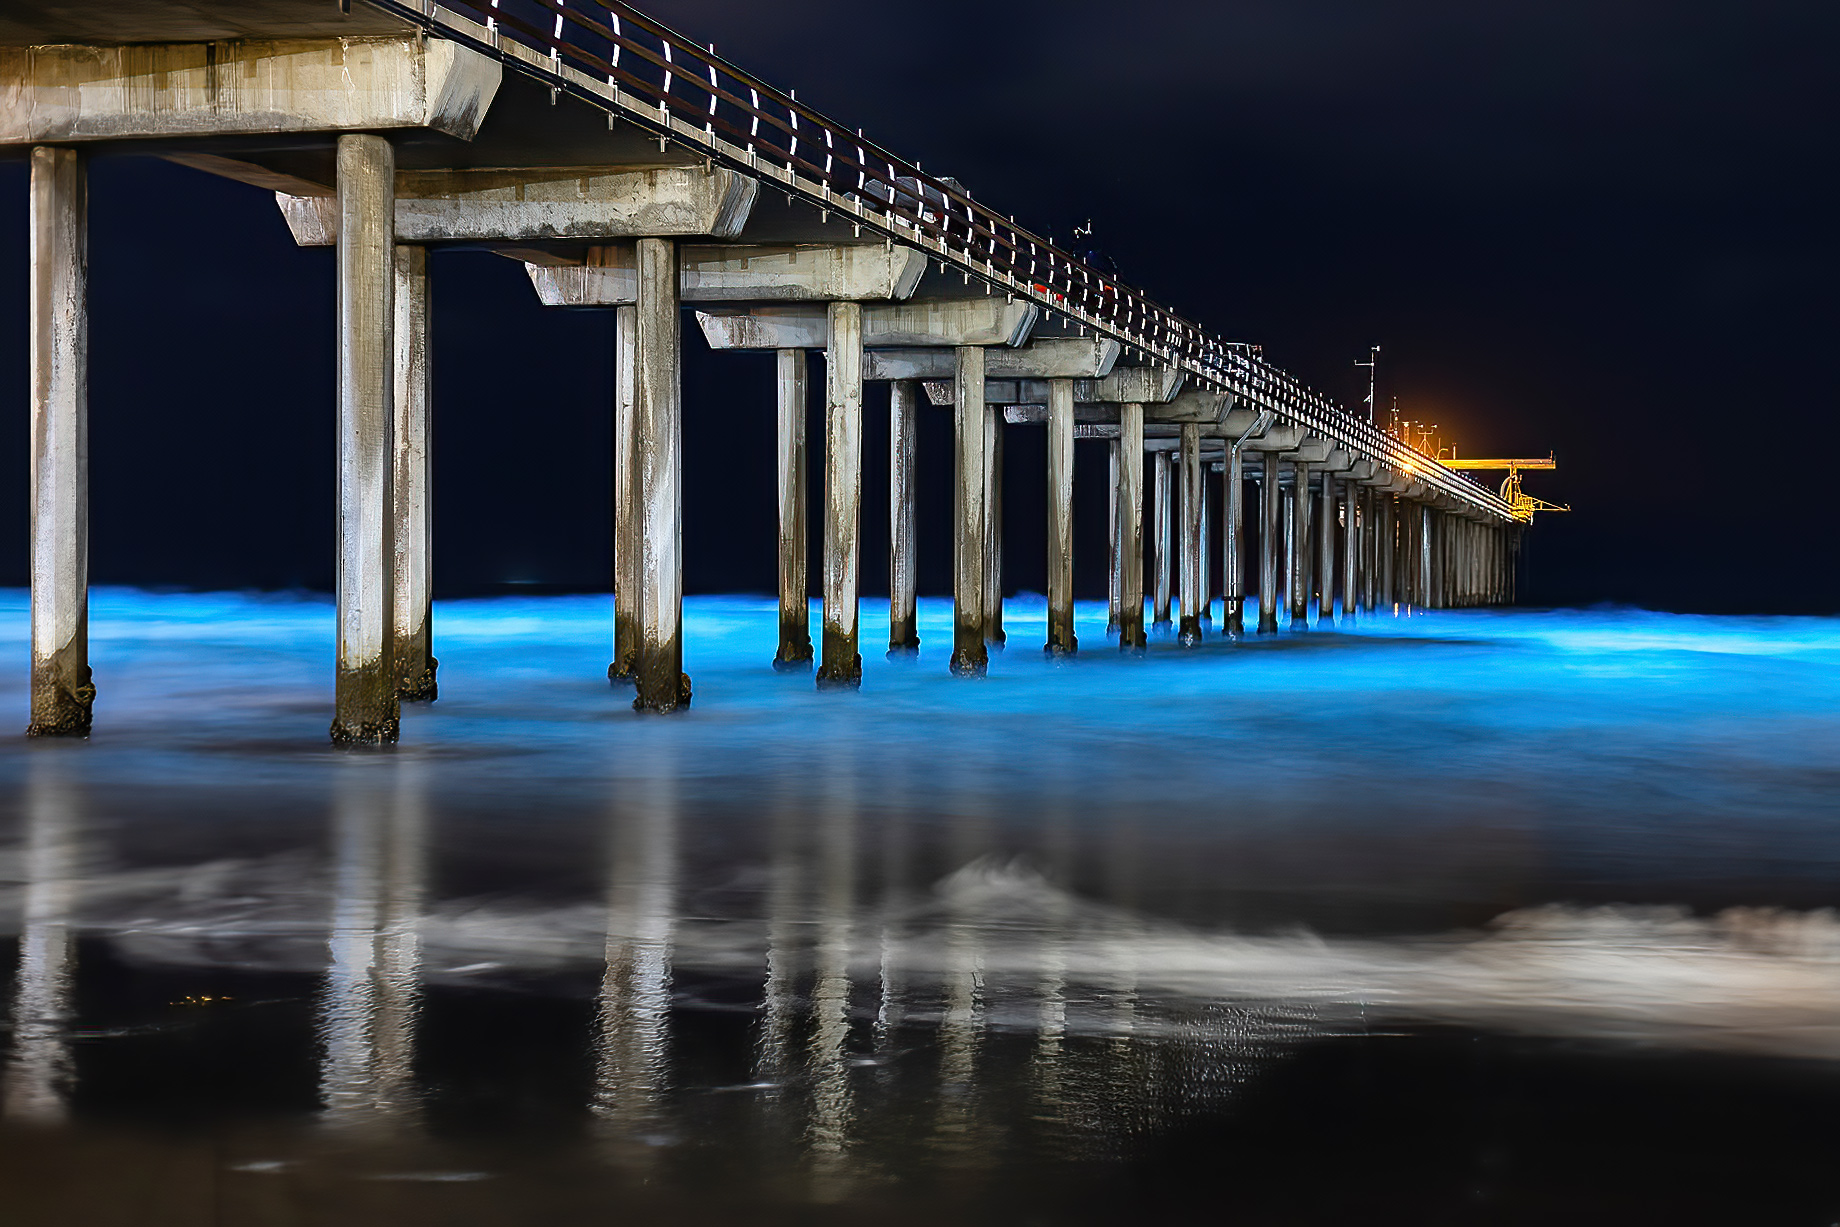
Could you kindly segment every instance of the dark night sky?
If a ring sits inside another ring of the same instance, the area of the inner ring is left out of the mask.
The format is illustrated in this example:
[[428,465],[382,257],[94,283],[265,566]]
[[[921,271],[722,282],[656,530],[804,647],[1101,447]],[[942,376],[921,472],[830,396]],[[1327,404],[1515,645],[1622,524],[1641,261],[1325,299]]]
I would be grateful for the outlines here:
[[[1465,453],[1558,454],[1560,471],[1529,478],[1531,491],[1579,509],[1536,525],[1530,599],[1557,604],[1619,600],[1663,608],[1840,611],[1840,569],[1832,566],[1837,245],[1833,223],[1840,9],[1812,2],[1373,3],[1339,0],[884,5],[690,0],[648,10],[776,84],[1063,241],[1087,217],[1125,277],[1221,334],[1264,344],[1268,357],[1352,405],[1366,390],[1352,360],[1383,344],[1383,397],[1444,426]],[[330,586],[332,540],[332,266],[329,252],[296,250],[267,194],[152,160],[111,156],[92,167],[92,569],[95,582],[218,587]],[[606,587],[611,323],[604,314],[542,312],[519,266],[485,253],[436,256],[437,580],[443,593],[499,591],[511,580],[577,590]],[[686,330],[687,580],[691,591],[769,590],[773,582],[771,359],[710,353]],[[25,581],[25,170],[16,160],[0,165],[0,341],[0,471],[15,474],[15,496],[0,505],[0,584]],[[1008,478],[1010,587],[1041,588],[1039,442],[1012,432]],[[947,422],[924,421],[923,592],[947,590]],[[866,588],[885,591],[885,401],[871,393],[864,530]],[[1101,481],[1083,481],[1081,590],[1100,592]]]

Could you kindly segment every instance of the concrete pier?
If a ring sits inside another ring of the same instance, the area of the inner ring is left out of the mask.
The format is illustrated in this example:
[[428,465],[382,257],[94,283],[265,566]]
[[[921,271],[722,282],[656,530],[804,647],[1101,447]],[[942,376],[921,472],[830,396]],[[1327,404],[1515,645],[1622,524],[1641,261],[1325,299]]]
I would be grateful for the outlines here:
[[1337,478],[1326,470],[1321,475],[1317,517],[1318,527],[1317,536],[1318,548],[1316,572],[1317,627],[1328,629],[1334,626],[1334,595],[1337,553],[1336,496]]
[[682,418],[680,367],[681,345],[678,274],[673,240],[641,237],[637,242],[635,435],[639,456],[640,550],[638,596],[638,631],[635,710],[665,713],[689,706],[691,682],[682,669],[682,504],[681,500]]
[[1179,638],[1184,645],[1192,646],[1200,642],[1202,636],[1200,620],[1203,595],[1202,563],[1203,497],[1203,477],[1200,456],[1200,425],[1189,421],[1180,425],[1180,503],[1181,519],[1178,549],[1180,563],[1179,596],[1180,605]]
[[987,644],[1001,650],[1006,642],[1002,619],[1003,607],[1002,557],[1003,549],[1003,511],[1002,488],[1003,466],[1003,431],[1001,406],[986,404],[985,409],[985,476],[984,519],[985,535],[984,558],[984,633]]
[[1048,545],[1047,556],[1048,618],[1046,652],[1068,655],[1078,650],[1074,624],[1073,558],[1074,403],[1072,380],[1057,379],[1050,381],[1047,450],[1047,496]]
[[1393,494],[1384,493],[1379,495],[1379,540],[1377,552],[1379,577],[1380,606],[1388,612],[1396,614],[1399,601],[1397,569],[1398,547],[1397,536],[1398,530],[1396,513],[1397,501]]
[[888,651],[890,655],[916,652],[921,644],[917,630],[916,413],[918,386],[914,380],[895,380],[890,383],[890,631]]
[[817,680],[820,687],[859,687],[862,672],[859,648],[859,540],[861,492],[862,367],[862,305],[852,302],[836,302],[829,305],[830,339],[826,357],[827,385],[823,637]]
[[1349,478],[1343,482],[1342,620],[1348,626],[1356,624],[1360,598],[1361,577],[1360,572],[1361,547],[1367,528],[1360,517],[1361,487],[1355,479]]
[[777,351],[777,465],[778,527],[779,640],[773,666],[781,671],[810,669],[813,656],[807,590],[807,457],[805,420],[808,395],[808,362],[804,349],[782,349]]
[[1198,560],[1200,597],[1198,607],[1199,619],[1204,629],[1212,624],[1212,570],[1211,557],[1213,533],[1210,492],[1210,466],[1204,462],[1200,464],[1199,495],[1199,547]]
[[984,555],[985,533],[986,452],[985,355],[982,346],[967,345],[956,347],[954,415],[955,438],[954,507],[954,647],[949,669],[958,676],[981,676],[986,672],[988,661],[984,627],[986,572]]
[[1260,542],[1259,617],[1256,632],[1260,634],[1276,634],[1279,628],[1277,594],[1280,544],[1282,537],[1282,495],[1279,484],[1279,459],[1277,453],[1268,451],[1263,454],[1262,476],[1260,482],[1261,531]]
[[1231,638],[1241,638],[1244,633],[1244,487],[1243,454],[1236,444],[1228,449],[1224,462],[1222,524],[1222,579],[1224,632]]
[[1426,608],[1435,607],[1436,577],[1434,567],[1435,562],[1433,532],[1434,528],[1434,511],[1429,505],[1422,505],[1416,509],[1418,562],[1417,603]]
[[639,613],[640,563],[643,551],[636,404],[637,396],[637,306],[627,305],[616,308],[615,356],[614,453],[613,491],[614,495],[613,535],[614,555],[614,650],[608,678],[615,684],[636,683],[639,642]]
[[1293,463],[1290,534],[1288,538],[1290,566],[1288,591],[1292,629],[1307,629],[1310,598],[1312,587],[1309,467],[1306,461],[1298,460]]
[[394,622],[394,424],[393,269],[394,151],[380,135],[342,134],[337,144],[338,398],[337,437],[338,467],[337,646],[334,717],[330,732],[335,744],[379,745],[396,742],[399,730],[397,680],[391,657]]
[[1155,551],[1154,626],[1159,629],[1168,627],[1172,620],[1173,557],[1174,517],[1172,503],[1172,459],[1169,452],[1159,450],[1154,455],[1154,537]]
[[428,337],[429,297],[426,248],[420,245],[399,245],[395,248],[393,301],[395,467],[393,477],[395,569],[394,624],[392,652],[399,701],[434,701],[437,697],[437,661],[433,653],[432,616],[431,412]]
[[74,149],[39,147],[30,152],[30,309],[31,689],[29,736],[89,736],[95,692],[88,659],[87,628],[88,564],[88,456],[87,175],[84,157]]
[[1119,518],[1120,442],[1114,438],[1108,445],[1108,636],[1118,632],[1121,618],[1123,564],[1122,549],[1119,532]]
[[1125,403],[1120,406],[1119,474],[1117,504],[1120,568],[1120,605],[1119,630],[1121,650],[1138,650],[1148,646],[1144,625],[1142,496],[1143,492],[1143,405],[1136,403]]

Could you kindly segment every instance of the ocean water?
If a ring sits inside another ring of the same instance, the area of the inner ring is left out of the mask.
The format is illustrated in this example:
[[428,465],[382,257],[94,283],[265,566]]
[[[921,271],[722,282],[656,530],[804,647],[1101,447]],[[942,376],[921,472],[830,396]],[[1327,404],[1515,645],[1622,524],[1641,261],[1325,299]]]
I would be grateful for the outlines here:
[[[606,598],[493,599],[436,606],[441,701],[407,709],[395,750],[329,748],[332,606],[325,599],[99,590],[91,608],[97,732],[87,743],[0,742],[0,952],[10,966],[0,1185],[14,1222],[935,1222],[1840,1222],[1840,736],[1840,621],[1595,611],[1444,611],[1244,642],[1117,652],[1098,606],[1079,608],[1079,657],[1045,657],[1040,599],[1007,603],[1008,642],[979,681],[949,677],[950,603],[922,601],[919,657],[885,661],[886,611],[865,603],[862,691],[818,693],[809,674],[775,674],[773,601],[693,597],[685,607],[689,713],[641,717],[606,679],[610,614]],[[26,599],[0,593],[0,705],[25,724]]]

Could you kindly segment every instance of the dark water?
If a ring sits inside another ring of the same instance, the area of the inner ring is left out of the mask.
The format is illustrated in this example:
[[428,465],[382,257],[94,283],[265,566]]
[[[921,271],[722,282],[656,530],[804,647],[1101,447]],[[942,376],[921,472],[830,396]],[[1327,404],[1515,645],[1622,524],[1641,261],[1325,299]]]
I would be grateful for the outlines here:
[[[638,718],[605,682],[607,602],[560,598],[453,603],[436,611],[443,700],[405,713],[403,746],[380,754],[327,749],[329,604],[104,591],[93,609],[99,734],[82,745],[0,741],[0,924],[10,976],[0,1223],[1209,1222],[1232,1223],[1840,1223],[1840,740],[1840,622],[1605,613],[1443,613],[1241,645],[1155,643],[1145,659],[1120,658],[1083,607],[1081,658],[1057,664],[1040,655],[1040,603],[1011,602],[1009,647],[977,683],[945,676],[949,609],[926,604],[918,662],[868,661],[861,695],[816,694],[808,677],[773,674],[771,602],[696,599],[686,617],[696,708],[682,718]],[[1,709],[25,713],[23,597],[7,596]]]

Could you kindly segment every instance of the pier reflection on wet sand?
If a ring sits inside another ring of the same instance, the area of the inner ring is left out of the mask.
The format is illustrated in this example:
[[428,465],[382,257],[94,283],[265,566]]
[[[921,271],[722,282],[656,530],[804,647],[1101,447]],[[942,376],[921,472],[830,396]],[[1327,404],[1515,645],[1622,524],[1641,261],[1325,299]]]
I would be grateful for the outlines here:
[[[1,914],[17,919],[0,1168],[12,1221],[236,1223],[622,1221],[1088,1221],[1190,1215],[1226,1222],[1816,1221],[1840,1195],[1828,1163],[1840,1046],[1840,920],[1750,880],[1717,887],[1754,905],[1561,904],[1527,837],[1418,819],[1427,859],[1388,922],[1309,925],[1311,891],[1282,895],[1293,921],[1252,924],[1220,900],[1227,859],[1281,866],[1309,835],[1254,812],[1212,828],[1168,807],[1120,804],[1100,788],[1092,737],[1048,738],[1030,757],[1030,779],[1087,780],[1093,795],[1042,787],[1025,801],[997,756],[861,753],[870,740],[788,739],[738,765],[717,753],[724,727],[648,722],[618,760],[588,761],[578,745],[524,755],[478,739],[375,755],[162,745],[37,745],[22,753]],[[1318,841],[1334,909],[1367,858]],[[1654,859],[1678,883],[1706,849]],[[1410,922],[1436,909],[1476,920],[1431,929]],[[1487,909],[1461,901],[1520,895],[1535,901]]]

